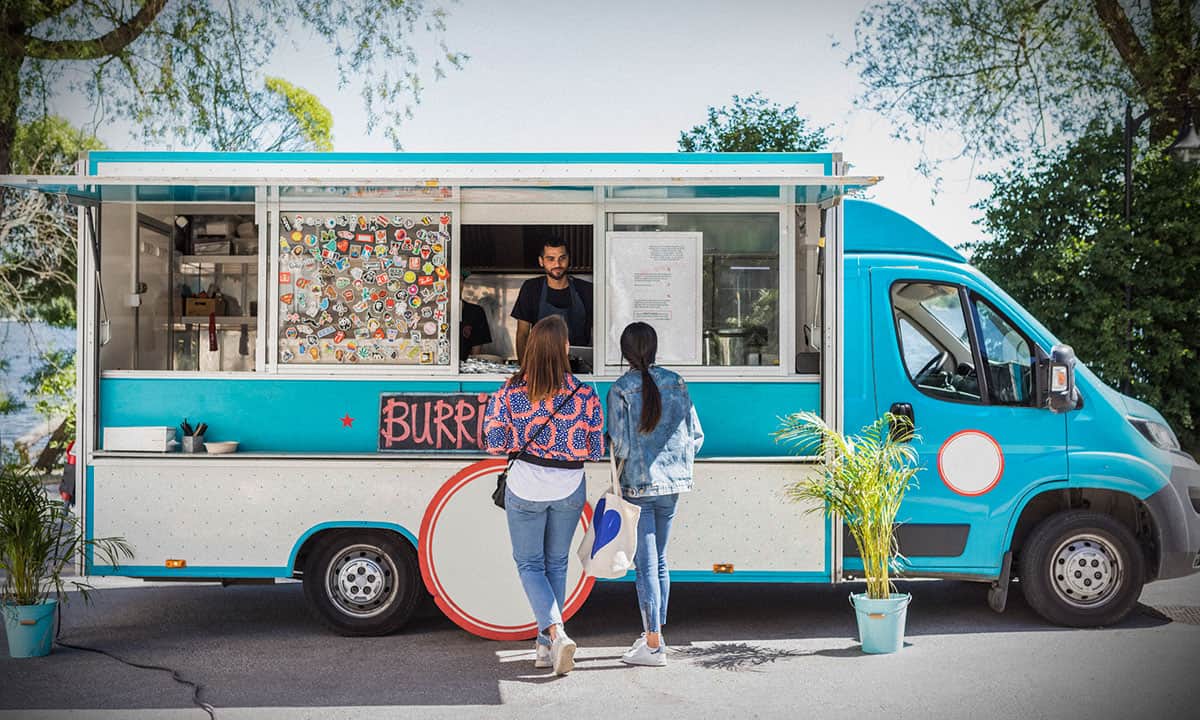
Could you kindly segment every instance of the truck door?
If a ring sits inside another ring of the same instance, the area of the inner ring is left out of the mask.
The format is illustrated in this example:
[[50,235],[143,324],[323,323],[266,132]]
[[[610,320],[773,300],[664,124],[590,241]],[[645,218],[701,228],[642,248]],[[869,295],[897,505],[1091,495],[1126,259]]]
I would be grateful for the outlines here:
[[911,415],[919,437],[916,443],[922,468],[918,476],[919,487],[910,492],[900,511],[899,549],[912,569],[995,577],[1001,566],[1009,522],[1021,497],[1036,484],[1067,478],[1066,416],[1034,407],[1033,366],[1038,351],[1033,342],[1012,319],[1015,309],[978,291],[976,279],[949,270],[906,268],[874,268],[871,272],[871,314],[877,411]]

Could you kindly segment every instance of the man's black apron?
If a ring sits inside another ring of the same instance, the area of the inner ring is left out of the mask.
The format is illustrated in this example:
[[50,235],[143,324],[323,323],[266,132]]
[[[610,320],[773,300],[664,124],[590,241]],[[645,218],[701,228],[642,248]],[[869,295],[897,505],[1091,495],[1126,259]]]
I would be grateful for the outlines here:
[[538,316],[539,320],[552,315],[557,315],[563,318],[569,330],[569,341],[572,345],[591,346],[591,340],[589,336],[586,309],[582,299],[570,278],[568,277],[569,300],[570,304],[568,308],[560,308],[551,304],[548,299],[548,280],[543,280],[539,299]]

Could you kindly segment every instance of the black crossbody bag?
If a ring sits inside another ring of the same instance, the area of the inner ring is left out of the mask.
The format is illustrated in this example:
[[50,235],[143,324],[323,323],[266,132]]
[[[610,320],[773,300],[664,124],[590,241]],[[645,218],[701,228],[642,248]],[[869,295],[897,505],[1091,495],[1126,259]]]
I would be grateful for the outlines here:
[[539,436],[549,422],[556,416],[558,412],[577,392],[583,383],[578,381],[576,386],[568,396],[559,403],[548,417],[526,441],[518,452],[510,458],[504,470],[497,478],[497,486],[492,495],[493,503],[501,509],[505,509],[505,500],[507,476],[513,464],[525,451],[531,442]]

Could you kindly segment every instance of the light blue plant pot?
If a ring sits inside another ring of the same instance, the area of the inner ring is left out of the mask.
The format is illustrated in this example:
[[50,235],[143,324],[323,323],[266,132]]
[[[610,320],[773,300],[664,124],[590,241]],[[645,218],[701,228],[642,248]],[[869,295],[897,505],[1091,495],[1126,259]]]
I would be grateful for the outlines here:
[[37,605],[5,605],[0,611],[4,618],[10,657],[15,658],[41,657],[49,654],[53,643],[54,620],[57,600],[49,599]]
[[912,598],[911,594],[902,594],[892,593],[888,599],[871,599],[864,593],[851,593],[850,600],[856,611],[860,642],[864,653],[873,654],[895,653],[902,648],[905,631],[907,610]]

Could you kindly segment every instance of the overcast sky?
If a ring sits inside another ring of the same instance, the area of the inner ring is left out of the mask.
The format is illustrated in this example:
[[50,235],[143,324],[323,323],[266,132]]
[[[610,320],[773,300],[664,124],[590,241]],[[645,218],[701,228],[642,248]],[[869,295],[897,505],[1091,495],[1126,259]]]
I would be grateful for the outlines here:
[[[465,0],[449,5],[447,44],[472,56],[464,67],[427,86],[420,105],[401,133],[405,151],[675,151],[680,131],[704,121],[707,106],[726,104],[732,95],[759,92],[784,105],[795,103],[816,125],[830,125],[836,139],[830,150],[841,151],[857,173],[885,176],[873,192],[874,200],[905,213],[954,246],[981,237],[971,205],[988,191],[987,183],[972,178],[986,169],[964,161],[943,166],[943,190],[934,198],[931,182],[913,171],[921,148],[892,140],[890,120],[851,106],[860,86],[855,71],[844,64],[853,40],[854,21],[867,2],[851,0],[838,4],[808,0],[744,0],[734,3],[717,0],[611,0],[607,2],[507,0]],[[333,111],[335,150],[391,150],[390,142],[378,132],[368,136],[358,87],[339,89],[331,55],[308,43],[302,52],[284,42],[268,72],[281,75],[315,93]],[[958,150],[958,138],[943,137],[932,151],[948,157]],[[130,138],[101,135],[111,148],[130,148]]]

